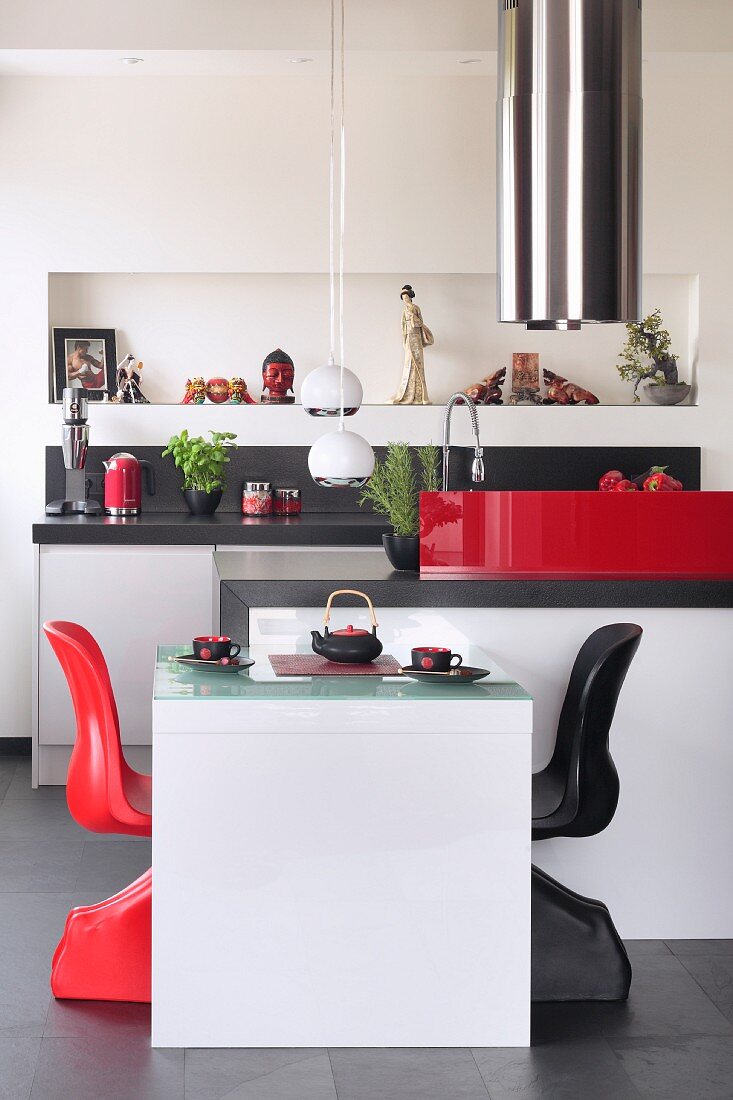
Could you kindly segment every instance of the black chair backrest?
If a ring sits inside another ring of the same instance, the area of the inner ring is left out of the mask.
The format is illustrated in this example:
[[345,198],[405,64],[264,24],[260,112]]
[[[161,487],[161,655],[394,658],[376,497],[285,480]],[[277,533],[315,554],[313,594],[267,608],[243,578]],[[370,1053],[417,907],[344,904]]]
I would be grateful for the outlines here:
[[608,737],[621,687],[642,635],[641,626],[627,623],[614,623],[595,630],[583,644],[574,663],[559,720],[555,749],[548,769],[557,775],[566,777],[566,788],[562,804],[566,814],[570,811],[570,820],[562,836],[591,836],[604,830],[614,816],[619,797],[619,779],[608,747]]

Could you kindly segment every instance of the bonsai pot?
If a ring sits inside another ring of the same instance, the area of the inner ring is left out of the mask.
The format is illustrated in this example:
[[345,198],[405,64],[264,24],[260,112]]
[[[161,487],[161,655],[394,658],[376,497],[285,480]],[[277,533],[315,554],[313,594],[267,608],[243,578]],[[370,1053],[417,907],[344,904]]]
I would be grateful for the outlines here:
[[183,489],[185,499],[191,515],[211,515],[215,512],[221,501],[224,490],[219,489],[209,493],[202,490]]
[[683,383],[658,385],[650,384],[644,385],[644,391],[651,402],[658,405],[675,405],[681,402],[689,395],[691,388],[690,384]]
[[388,558],[394,569],[408,571],[419,571],[420,565],[420,555],[419,551],[420,541],[418,536],[401,536],[394,534],[383,534],[382,539],[384,548]]

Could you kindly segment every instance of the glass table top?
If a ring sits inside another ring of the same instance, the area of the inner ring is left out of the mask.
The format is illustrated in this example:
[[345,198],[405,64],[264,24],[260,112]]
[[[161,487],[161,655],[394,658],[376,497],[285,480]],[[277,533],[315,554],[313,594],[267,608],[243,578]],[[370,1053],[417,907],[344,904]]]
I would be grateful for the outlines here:
[[[241,649],[240,658],[254,659],[254,665],[236,674],[223,674],[196,672],[176,662],[175,657],[192,653],[189,645],[158,645],[154,685],[154,701],[255,699],[266,700],[303,700],[393,699],[474,701],[529,700],[531,696],[500,669],[487,653],[477,646],[466,645],[461,648],[464,665],[489,669],[490,677],[473,684],[422,684],[402,676],[276,676],[268,658],[271,653],[313,653],[308,644],[281,646],[259,645]],[[394,656],[400,665],[409,664],[411,647],[388,643],[383,654]]]

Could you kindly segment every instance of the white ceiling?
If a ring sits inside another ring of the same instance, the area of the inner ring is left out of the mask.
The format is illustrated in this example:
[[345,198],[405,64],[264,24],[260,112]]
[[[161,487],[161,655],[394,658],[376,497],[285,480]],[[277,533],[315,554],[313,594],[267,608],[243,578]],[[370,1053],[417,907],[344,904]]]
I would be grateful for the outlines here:
[[[23,3],[0,0],[0,41],[7,50],[93,50],[135,55],[153,51],[189,51],[212,50],[249,54],[270,51],[304,54],[328,49],[330,0],[125,0],[120,4],[107,0],[35,0]],[[383,51],[481,53],[496,49],[497,0],[346,0],[347,45],[359,51]],[[645,49],[651,52],[733,52],[733,0],[644,0]]]

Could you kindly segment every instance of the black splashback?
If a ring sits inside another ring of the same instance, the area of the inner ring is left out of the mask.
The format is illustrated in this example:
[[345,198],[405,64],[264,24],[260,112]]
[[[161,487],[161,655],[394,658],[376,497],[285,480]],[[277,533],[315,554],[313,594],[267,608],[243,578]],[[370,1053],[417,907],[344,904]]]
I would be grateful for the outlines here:
[[[697,447],[498,447],[484,448],[486,479],[482,486],[473,486],[469,477],[473,448],[454,447],[451,453],[451,489],[483,488],[489,490],[596,490],[599,477],[609,469],[618,468],[630,477],[640,474],[653,465],[665,465],[690,490],[700,490],[701,449]],[[240,511],[243,480],[267,480],[278,486],[296,486],[302,489],[303,510],[310,512],[353,512],[358,510],[359,491],[347,489],[325,489],[312,482],[307,468],[308,446],[243,446],[233,453],[228,472],[228,485],[219,510],[235,512]],[[161,459],[161,447],[144,446],[129,448],[135,456],[153,463],[157,485],[155,497],[143,493],[143,510],[158,512],[187,511],[181,492],[182,474],[174,466],[171,458]],[[65,474],[60,446],[46,448],[46,502],[64,497]],[[103,473],[102,460],[109,458],[113,448],[89,447],[87,473],[92,481],[91,496],[101,500],[101,481],[91,475]],[[376,448],[377,454],[382,455],[385,448]],[[122,445],[113,450],[127,450]]]

